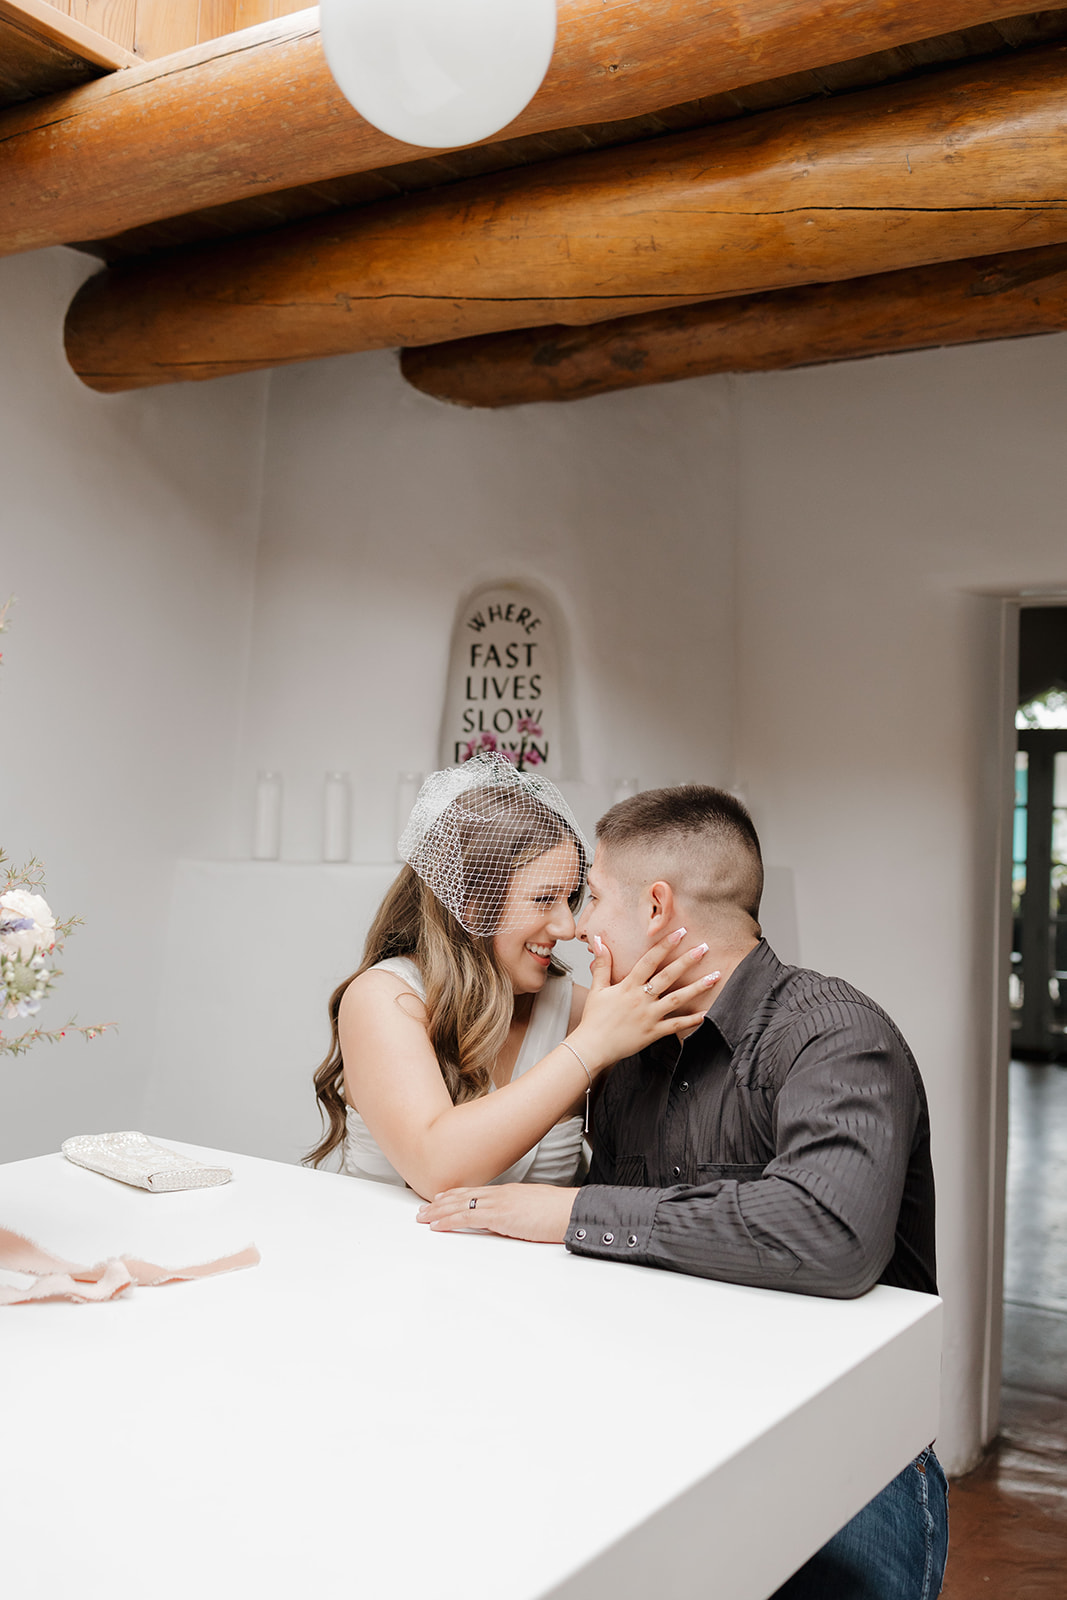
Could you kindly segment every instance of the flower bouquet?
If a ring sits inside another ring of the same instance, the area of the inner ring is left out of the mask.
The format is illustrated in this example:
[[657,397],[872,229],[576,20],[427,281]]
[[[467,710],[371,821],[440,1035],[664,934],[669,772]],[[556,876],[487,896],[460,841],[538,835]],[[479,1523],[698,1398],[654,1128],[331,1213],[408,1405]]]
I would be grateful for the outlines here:
[[[54,964],[54,955],[63,949],[64,940],[81,921],[77,916],[57,923],[44,897],[36,891],[42,886],[43,870],[36,858],[20,869],[11,868],[4,852],[0,852],[0,1019],[33,1019],[61,972]],[[13,1036],[0,1029],[0,1054],[19,1055],[41,1042],[54,1042],[72,1031],[91,1040],[113,1024],[78,1025],[73,1017],[60,1028],[49,1030],[36,1026]]]

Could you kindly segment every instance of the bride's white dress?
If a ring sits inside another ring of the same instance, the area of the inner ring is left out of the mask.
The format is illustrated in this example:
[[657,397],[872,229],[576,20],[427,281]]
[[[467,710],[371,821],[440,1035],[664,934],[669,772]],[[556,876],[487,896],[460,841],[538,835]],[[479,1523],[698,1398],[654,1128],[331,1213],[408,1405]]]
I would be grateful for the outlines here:
[[[582,1155],[583,1119],[574,1115],[555,1124],[533,1148],[491,1182],[495,1183],[534,1182],[568,1186],[575,1181]],[[569,1030],[572,984],[570,977],[549,977],[535,999],[528,1026],[512,1075],[512,1083],[563,1040]],[[404,1179],[387,1159],[358,1112],[349,1106],[346,1116],[346,1134],[343,1147],[342,1170],[350,1175],[404,1187]],[[417,966],[406,956],[384,959],[369,970],[389,971],[402,979],[424,1001],[426,992]]]

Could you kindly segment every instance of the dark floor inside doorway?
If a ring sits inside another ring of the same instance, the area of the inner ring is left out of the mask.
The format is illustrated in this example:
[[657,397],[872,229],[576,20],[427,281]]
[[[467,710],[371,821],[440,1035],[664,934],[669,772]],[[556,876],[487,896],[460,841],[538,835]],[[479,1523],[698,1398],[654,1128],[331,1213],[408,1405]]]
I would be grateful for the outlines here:
[[951,1537],[944,1600],[1067,1600],[1067,1066],[1011,1063],[1005,1298],[1004,1389],[1000,1435],[977,1470],[953,1482],[950,1505]]

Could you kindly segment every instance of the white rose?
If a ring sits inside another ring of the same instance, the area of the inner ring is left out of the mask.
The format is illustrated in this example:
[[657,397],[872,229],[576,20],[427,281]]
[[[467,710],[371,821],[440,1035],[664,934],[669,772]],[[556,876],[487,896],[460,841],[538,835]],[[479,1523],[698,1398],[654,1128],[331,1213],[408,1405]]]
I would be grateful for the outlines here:
[[55,920],[45,899],[27,890],[13,889],[0,895],[0,925],[10,920],[31,920],[33,927],[14,930],[0,934],[0,949],[5,955],[20,956],[26,960],[39,953],[47,954],[52,948],[55,940]]

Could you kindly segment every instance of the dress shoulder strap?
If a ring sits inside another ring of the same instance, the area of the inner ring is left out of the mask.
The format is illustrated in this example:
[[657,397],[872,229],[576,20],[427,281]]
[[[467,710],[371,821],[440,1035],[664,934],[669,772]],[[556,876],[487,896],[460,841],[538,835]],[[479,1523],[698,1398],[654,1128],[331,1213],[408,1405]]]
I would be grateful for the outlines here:
[[400,956],[383,959],[368,970],[387,971],[400,978],[425,1002],[426,996],[425,985],[420,972],[414,961],[407,957]]
[[568,1032],[573,983],[569,976],[551,976],[536,997],[525,1037],[512,1076],[512,1082],[557,1046]]

